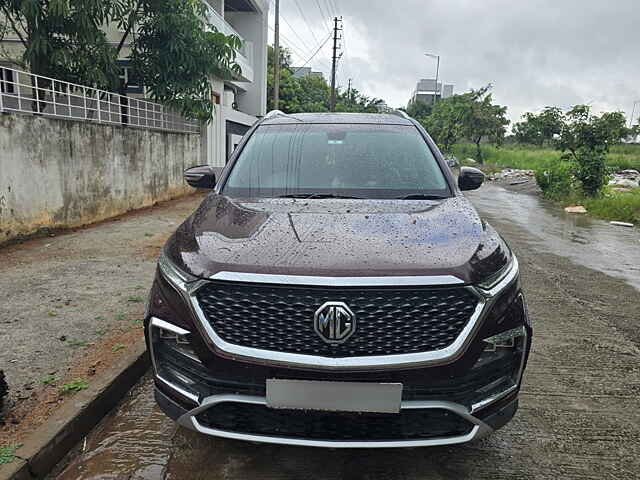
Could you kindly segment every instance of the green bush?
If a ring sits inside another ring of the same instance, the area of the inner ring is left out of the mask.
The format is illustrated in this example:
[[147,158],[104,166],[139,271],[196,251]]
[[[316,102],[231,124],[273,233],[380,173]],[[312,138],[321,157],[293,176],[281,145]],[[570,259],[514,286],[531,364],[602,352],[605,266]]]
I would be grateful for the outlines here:
[[559,162],[552,166],[535,170],[535,177],[538,184],[547,198],[557,200],[561,200],[573,196],[575,188],[575,168],[573,164],[568,161]]
[[606,153],[606,147],[598,146],[590,148],[585,148],[581,147],[576,150],[575,154],[577,158],[576,161],[575,176],[580,182],[583,193],[589,197],[597,197],[600,193],[607,180],[607,169],[605,161]]

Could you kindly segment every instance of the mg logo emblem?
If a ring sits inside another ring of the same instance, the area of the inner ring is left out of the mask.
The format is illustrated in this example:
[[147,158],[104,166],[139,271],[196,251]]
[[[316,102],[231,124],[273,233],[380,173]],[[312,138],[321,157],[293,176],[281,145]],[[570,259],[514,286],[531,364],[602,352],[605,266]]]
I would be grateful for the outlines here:
[[326,343],[333,344],[339,344],[344,342],[355,332],[356,326],[356,318],[354,314],[344,302],[326,302],[315,312],[314,319],[314,328],[316,332]]

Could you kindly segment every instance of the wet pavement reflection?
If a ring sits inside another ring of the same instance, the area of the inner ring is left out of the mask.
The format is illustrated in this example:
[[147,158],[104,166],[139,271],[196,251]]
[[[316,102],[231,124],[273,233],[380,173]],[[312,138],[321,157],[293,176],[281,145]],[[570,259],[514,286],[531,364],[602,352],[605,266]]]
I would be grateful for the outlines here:
[[132,390],[117,410],[105,418],[102,422],[71,455],[73,460],[63,474],[54,478],[67,479],[118,479],[122,478],[141,479],[154,479],[163,478],[171,451],[171,440],[177,428],[173,421],[166,417],[156,405],[153,396],[153,387],[150,375],[144,382]]
[[560,207],[533,195],[516,193],[492,184],[486,184],[479,191],[465,193],[481,214],[491,222],[492,217],[508,220],[526,229],[531,235],[529,242],[534,249],[544,253],[551,253],[569,258],[573,262],[626,281],[640,291],[640,229],[612,225],[607,222],[581,214],[568,214]]
[[[275,479],[387,479],[446,479],[466,477],[483,465],[485,470],[506,460],[513,442],[521,443],[517,426],[505,428],[500,436],[461,446],[409,449],[361,450],[322,449],[259,444],[208,437],[176,426],[154,403],[152,378],[148,375],[114,413],[105,419],[70,456],[70,460],[63,472],[50,476],[59,480],[92,479]],[[484,445],[491,446],[483,449],[482,457],[466,462],[464,451],[471,453]],[[523,458],[526,464],[532,460],[526,454]],[[515,418],[515,426],[521,421]]]

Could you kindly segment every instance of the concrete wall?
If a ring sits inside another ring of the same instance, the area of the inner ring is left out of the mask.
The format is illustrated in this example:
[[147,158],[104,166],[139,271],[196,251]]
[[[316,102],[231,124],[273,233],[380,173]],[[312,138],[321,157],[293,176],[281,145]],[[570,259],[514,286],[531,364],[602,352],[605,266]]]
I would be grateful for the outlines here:
[[98,221],[161,201],[177,197],[194,191],[182,180],[183,169],[200,164],[200,136],[37,117],[26,115],[0,114],[0,243],[47,228],[73,227]]

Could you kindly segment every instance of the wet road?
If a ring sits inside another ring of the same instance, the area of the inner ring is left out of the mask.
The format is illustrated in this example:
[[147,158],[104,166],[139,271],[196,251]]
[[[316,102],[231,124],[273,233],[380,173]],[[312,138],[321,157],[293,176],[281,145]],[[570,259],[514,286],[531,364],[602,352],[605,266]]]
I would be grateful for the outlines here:
[[55,478],[212,479],[453,479],[550,478],[628,479],[640,478],[640,345],[638,309],[640,305],[640,236],[637,230],[623,230],[598,221],[566,216],[546,207],[533,197],[514,194],[491,185],[469,196],[482,212],[505,237],[519,256],[536,337],[521,396],[521,408],[512,423],[487,439],[461,446],[399,450],[328,450],[251,444],[207,437],[176,427],[153,404],[150,378],[145,379],[69,458],[67,467]]

